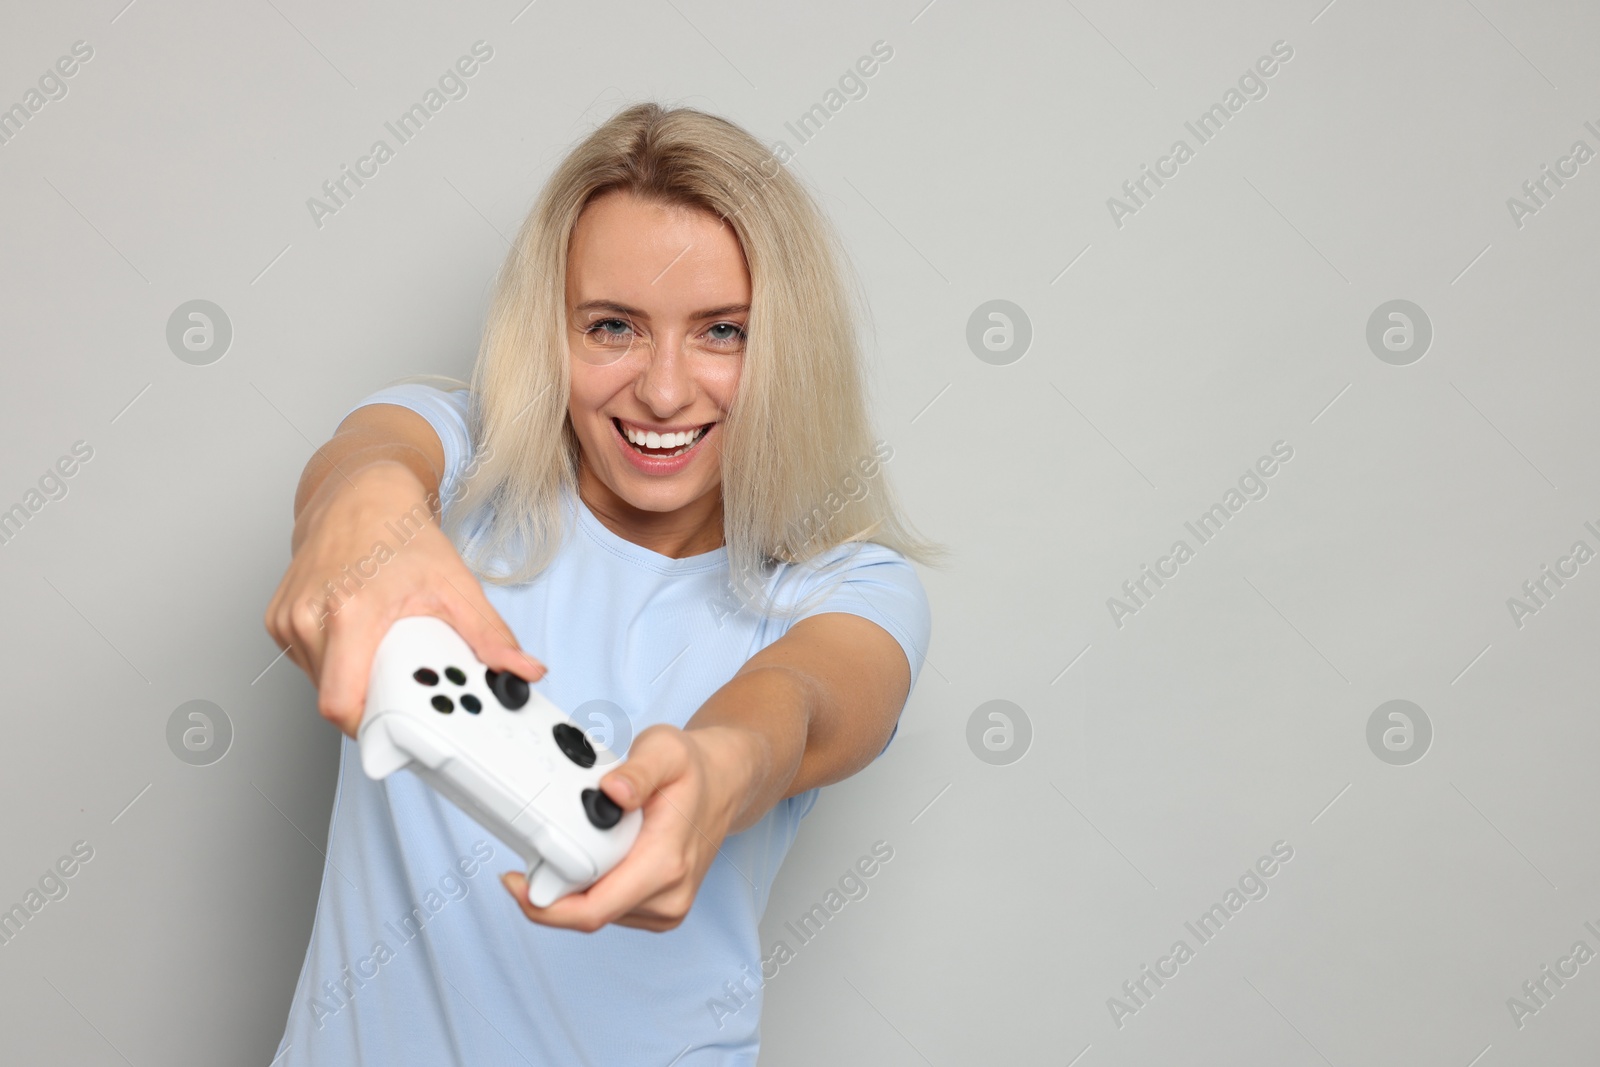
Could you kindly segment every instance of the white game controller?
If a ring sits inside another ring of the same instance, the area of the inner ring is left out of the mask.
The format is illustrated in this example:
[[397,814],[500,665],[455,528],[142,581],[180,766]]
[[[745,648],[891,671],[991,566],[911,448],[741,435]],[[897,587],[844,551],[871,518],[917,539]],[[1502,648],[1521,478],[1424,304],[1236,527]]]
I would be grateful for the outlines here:
[[516,851],[528,864],[529,900],[543,908],[563,896],[588,887],[619,863],[636,839],[643,818],[638,810],[624,813],[597,785],[616,757],[591,741],[565,714],[517,675],[488,669],[453,628],[437,617],[415,616],[398,619],[382,641],[374,659],[358,740],[363,771],[375,780],[407,767]]

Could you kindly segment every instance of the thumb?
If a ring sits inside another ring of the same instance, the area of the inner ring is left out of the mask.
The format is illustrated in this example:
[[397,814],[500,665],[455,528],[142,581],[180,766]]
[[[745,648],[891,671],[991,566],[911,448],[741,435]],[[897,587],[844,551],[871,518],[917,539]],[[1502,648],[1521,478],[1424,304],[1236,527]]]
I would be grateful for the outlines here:
[[688,762],[681,730],[659,723],[640,733],[631,746],[627,758],[614,770],[600,780],[601,789],[625,810],[633,810],[643,805],[656,791],[682,774]]

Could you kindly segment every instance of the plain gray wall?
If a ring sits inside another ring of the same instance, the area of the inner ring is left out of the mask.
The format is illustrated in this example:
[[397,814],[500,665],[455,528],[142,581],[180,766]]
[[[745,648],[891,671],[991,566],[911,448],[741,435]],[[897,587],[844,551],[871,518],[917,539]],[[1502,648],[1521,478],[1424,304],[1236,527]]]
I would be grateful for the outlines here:
[[[643,97],[707,108],[788,147],[852,249],[872,301],[875,420],[896,451],[888,470],[916,523],[957,552],[954,567],[925,571],[935,635],[896,743],[877,765],[824,794],[780,875],[762,935],[769,946],[880,839],[895,856],[768,984],[764,1064],[1538,1064],[1574,1062],[1600,1038],[1600,962],[1590,962],[1520,1020],[1507,1002],[1581,941],[1600,952],[1595,704],[1600,562],[1586,562],[1532,614],[1507,603],[1581,541],[1600,550],[1600,436],[1593,421],[1600,160],[1561,165],[1577,141],[1600,150],[1600,13],[1591,5],[1476,0],[1187,3],[737,5],[684,0],[616,5],[101,2],[66,7],[9,2],[0,39],[0,107],[17,102],[81,39],[94,52],[0,149],[1,508],[10,508],[79,440],[94,453],[0,550],[6,726],[0,905],[17,903],[78,840],[94,854],[0,953],[0,1058],[17,1063],[266,1065],[283,1027],[314,909],[338,749],[304,676],[276,654],[260,618],[285,563],[299,470],[348,404],[402,373],[469,371],[492,274],[539,185],[568,147],[619,106]],[[305,204],[478,39],[495,50],[469,86],[320,228]],[[197,298],[221,307],[234,334],[221,360],[193,366],[168,346],[168,318]],[[223,708],[233,735],[221,761],[190,766],[169,745],[168,721],[192,699]],[[806,145],[787,129],[881,39],[894,54]],[[1204,546],[1186,529],[1281,440],[1294,453]],[[1281,40],[1294,52],[1205,145],[1187,128]],[[1187,929],[1279,841],[1294,852],[1205,945]],[[1392,300],[1411,301],[1432,327],[1426,353],[1369,345],[1368,320]],[[1183,537],[1195,552],[1134,614],[1115,618],[1107,602]],[[1369,719],[1390,700],[1411,701],[1432,727],[1395,753],[1368,740]],[[1194,154],[1130,215],[1107,204],[1182,138]],[[1140,1005],[1122,991],[1182,938],[1194,954]],[[1546,164],[1578,171],[1531,213],[1507,204]],[[973,348],[994,300],[1011,302],[1009,349]]]

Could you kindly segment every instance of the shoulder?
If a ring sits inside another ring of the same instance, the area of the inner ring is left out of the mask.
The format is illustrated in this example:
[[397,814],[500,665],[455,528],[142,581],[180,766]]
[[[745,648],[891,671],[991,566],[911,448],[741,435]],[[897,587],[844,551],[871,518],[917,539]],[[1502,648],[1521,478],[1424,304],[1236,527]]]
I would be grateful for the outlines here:
[[914,680],[932,633],[931,604],[915,567],[901,552],[876,542],[858,541],[835,545],[803,563],[787,565],[775,576],[774,602],[790,614],[789,625],[809,617],[834,612],[857,614],[881,626],[900,642],[911,664]]
[[469,421],[471,409],[471,394],[469,389],[452,379],[430,377],[428,381],[404,380],[380,388],[368,394],[344,414],[369,405],[386,404],[409,409],[426,420],[440,440],[445,466],[440,479],[441,493],[447,498],[474,454],[473,436]]
[[776,576],[777,582],[805,592],[842,581],[877,580],[922,587],[915,567],[902,553],[888,546],[870,541],[849,541],[830,547],[801,562],[782,565]]
[[364,406],[375,404],[391,404],[412,409],[432,421],[439,419],[449,422],[460,422],[464,427],[470,408],[471,393],[467,387],[450,388],[428,382],[406,380],[384,386],[368,394],[350,408],[345,414]]

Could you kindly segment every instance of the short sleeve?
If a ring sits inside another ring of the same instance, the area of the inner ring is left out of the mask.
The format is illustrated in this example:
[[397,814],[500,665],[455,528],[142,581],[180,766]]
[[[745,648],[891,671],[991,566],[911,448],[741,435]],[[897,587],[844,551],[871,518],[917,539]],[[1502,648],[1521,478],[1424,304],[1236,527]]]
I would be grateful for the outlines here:
[[423,383],[405,382],[384,387],[369,395],[345,412],[340,421],[358,408],[374,404],[390,404],[408,408],[425,418],[436,432],[441,442],[445,459],[445,470],[441,473],[440,496],[446,500],[452,499],[455,480],[471,458],[472,446],[468,422],[469,390],[463,389],[448,392]]
[[[793,602],[805,604],[808,599],[815,599],[794,622],[825,613],[842,612],[858,615],[878,624],[900,643],[910,669],[910,691],[914,691],[931,637],[931,608],[917,571],[905,557],[891,548],[871,542],[847,542],[825,553],[801,569],[807,576]],[[898,721],[884,747],[885,752],[898,729]]]

